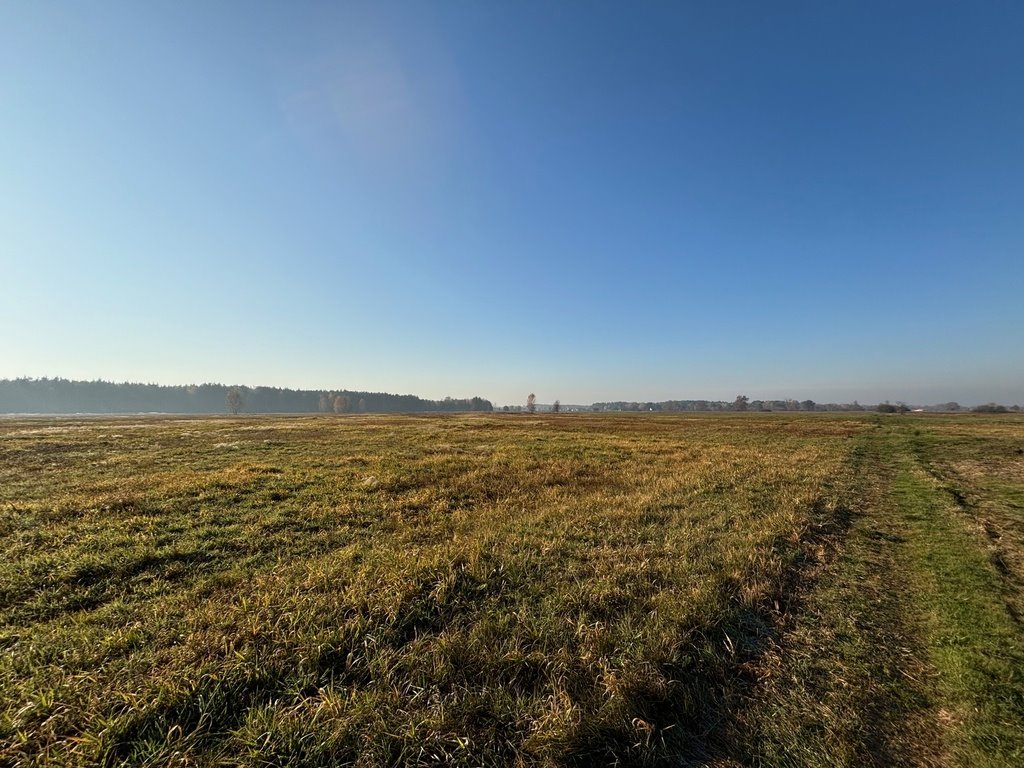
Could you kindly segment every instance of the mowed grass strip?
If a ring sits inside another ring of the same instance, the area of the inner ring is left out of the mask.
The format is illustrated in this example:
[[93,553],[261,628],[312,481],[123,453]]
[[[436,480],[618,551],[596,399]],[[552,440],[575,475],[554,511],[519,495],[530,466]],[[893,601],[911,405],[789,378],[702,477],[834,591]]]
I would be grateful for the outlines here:
[[1024,422],[1018,418],[944,417],[910,418],[879,418],[874,428],[861,434],[848,496],[852,500],[849,530],[826,551],[822,565],[798,593],[799,611],[787,619],[785,632],[763,659],[766,678],[753,692],[748,708],[739,714],[736,740],[740,759],[768,765],[819,766],[871,765],[1014,766],[1024,763],[1024,628],[1021,624],[1024,505],[1019,504],[1024,490]]
[[1019,611],[1024,602],[1024,460],[1024,420],[977,419],[948,429],[910,428],[892,442],[911,458],[902,468],[893,490],[917,531],[910,545],[921,574],[920,594],[928,596],[926,616],[928,627],[929,655],[938,670],[937,693],[943,719],[950,721],[950,749],[960,765],[1010,766],[1024,764],[1024,628]]
[[758,658],[782,591],[800,564],[806,544],[837,509],[841,477],[864,421],[834,418],[594,416],[528,416],[34,420],[0,422],[0,594],[0,762],[14,765],[93,764],[393,765],[397,764],[532,765],[652,764],[726,759],[729,713],[748,682],[740,669]]

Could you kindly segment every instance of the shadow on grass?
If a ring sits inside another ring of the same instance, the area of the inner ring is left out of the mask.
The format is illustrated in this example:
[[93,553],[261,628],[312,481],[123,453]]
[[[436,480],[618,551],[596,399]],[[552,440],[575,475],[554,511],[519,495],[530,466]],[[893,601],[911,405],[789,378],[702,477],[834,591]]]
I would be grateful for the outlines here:
[[720,603],[735,607],[710,624],[705,623],[677,646],[678,652],[653,661],[648,671],[626,681],[596,722],[581,726],[564,741],[560,762],[565,765],[680,766],[751,764],[758,757],[757,737],[743,716],[765,652],[777,643],[784,624],[802,609],[802,597],[811,589],[824,557],[838,550],[856,514],[843,505],[830,510],[819,504],[815,509],[814,522],[776,587],[755,608],[741,608],[738,598],[739,583],[724,583]]

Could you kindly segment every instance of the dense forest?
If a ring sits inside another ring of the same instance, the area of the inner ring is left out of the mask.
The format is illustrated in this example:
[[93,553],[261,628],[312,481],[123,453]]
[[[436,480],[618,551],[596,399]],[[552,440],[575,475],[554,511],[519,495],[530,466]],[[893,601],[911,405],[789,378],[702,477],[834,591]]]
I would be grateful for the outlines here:
[[427,400],[416,396],[344,390],[297,390],[269,387],[251,387],[210,384],[179,386],[98,381],[74,381],[58,378],[0,379],[0,413],[208,413],[231,412],[264,413],[304,413],[315,412],[360,413],[492,411],[491,401],[478,397],[459,399]]

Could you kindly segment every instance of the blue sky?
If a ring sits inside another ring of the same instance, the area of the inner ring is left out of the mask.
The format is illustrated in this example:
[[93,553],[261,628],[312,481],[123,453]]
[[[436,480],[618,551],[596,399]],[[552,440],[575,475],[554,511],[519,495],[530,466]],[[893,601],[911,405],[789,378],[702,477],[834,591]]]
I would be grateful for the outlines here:
[[1024,403],[1024,5],[1015,2],[951,3],[507,3],[485,2],[330,3],[22,2],[0,4],[0,376],[55,376],[177,383],[209,381],[483,397],[515,404],[533,390],[541,401],[773,398]]

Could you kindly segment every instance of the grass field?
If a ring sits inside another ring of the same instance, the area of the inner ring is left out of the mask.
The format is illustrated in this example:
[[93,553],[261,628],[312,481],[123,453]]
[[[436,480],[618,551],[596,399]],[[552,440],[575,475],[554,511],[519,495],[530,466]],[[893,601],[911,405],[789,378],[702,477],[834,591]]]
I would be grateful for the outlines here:
[[1017,416],[880,416],[872,414],[560,415],[40,419],[0,420],[0,765],[735,765],[824,766],[892,765],[1009,766],[1024,764],[1024,422]]

